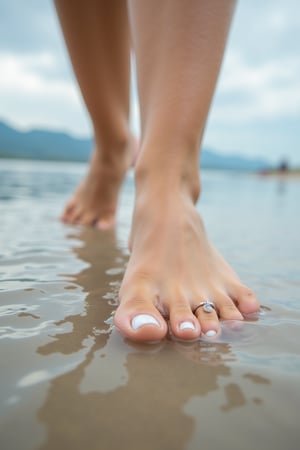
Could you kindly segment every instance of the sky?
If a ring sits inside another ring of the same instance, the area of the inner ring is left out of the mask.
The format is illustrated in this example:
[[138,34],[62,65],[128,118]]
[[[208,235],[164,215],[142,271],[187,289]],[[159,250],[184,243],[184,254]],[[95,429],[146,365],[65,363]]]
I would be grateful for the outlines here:
[[[224,154],[236,154],[248,157],[261,157],[275,164],[286,157],[291,165],[300,165],[300,2],[296,0],[240,0],[236,10],[216,91],[211,108],[204,138],[203,146]],[[91,136],[92,132],[89,118],[87,114],[71,68],[52,0],[0,0],[0,119],[20,129],[40,128],[64,131],[79,137]],[[139,134],[138,99],[136,86],[133,80],[131,100],[131,128]]]

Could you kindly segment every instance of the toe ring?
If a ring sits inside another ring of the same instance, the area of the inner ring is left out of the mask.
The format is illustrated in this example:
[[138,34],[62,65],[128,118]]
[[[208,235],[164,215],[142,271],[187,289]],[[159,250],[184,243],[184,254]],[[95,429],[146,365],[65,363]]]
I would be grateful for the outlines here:
[[210,313],[214,310],[216,310],[215,304],[213,302],[207,301],[202,301],[194,308],[193,313],[194,315],[201,306],[206,313]]

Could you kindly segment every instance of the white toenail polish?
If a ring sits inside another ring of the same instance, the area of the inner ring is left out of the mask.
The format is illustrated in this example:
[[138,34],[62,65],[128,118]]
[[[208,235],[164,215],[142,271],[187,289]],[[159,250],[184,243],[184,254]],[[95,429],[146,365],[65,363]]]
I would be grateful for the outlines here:
[[182,322],[179,326],[179,329],[182,330],[187,329],[191,329],[195,330],[195,326],[192,322],[188,321],[184,321],[186,322]]
[[204,334],[208,337],[212,337],[216,335],[218,333],[214,330],[210,330],[208,331]]
[[132,319],[132,323],[131,324],[133,329],[136,330],[145,325],[154,325],[160,327],[160,325],[158,321],[153,316],[146,314],[139,314]]

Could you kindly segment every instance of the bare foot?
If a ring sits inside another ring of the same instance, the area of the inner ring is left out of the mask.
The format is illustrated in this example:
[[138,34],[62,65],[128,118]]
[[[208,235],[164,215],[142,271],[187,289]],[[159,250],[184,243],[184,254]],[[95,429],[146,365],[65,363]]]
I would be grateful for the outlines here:
[[78,187],[68,202],[62,215],[61,220],[70,224],[93,225],[101,229],[108,229],[114,226],[115,222],[115,217],[119,193],[121,187],[125,176],[129,167],[133,165],[136,157],[137,149],[137,141],[131,136],[129,143],[123,144],[116,149],[108,149],[108,153],[104,154],[101,151],[95,150],[92,155],[87,175]]
[[[210,242],[207,236],[201,219],[189,194],[175,189],[161,189],[155,187],[150,191],[145,189],[137,196],[133,220],[131,239],[132,252],[120,291],[120,304],[115,315],[115,325],[125,336],[138,341],[156,341],[162,339],[168,331],[166,319],[169,319],[171,330],[176,337],[186,340],[195,339],[202,334],[212,338],[220,333],[220,319],[243,320],[243,315],[258,311],[259,303],[252,291],[241,283],[238,277]],[[194,307],[205,299],[215,303],[217,311],[205,312],[201,307],[193,314]]]

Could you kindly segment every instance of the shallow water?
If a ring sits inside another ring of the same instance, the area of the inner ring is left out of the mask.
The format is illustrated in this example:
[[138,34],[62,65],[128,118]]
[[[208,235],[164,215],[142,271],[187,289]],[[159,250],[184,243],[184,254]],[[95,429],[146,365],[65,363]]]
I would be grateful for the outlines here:
[[145,345],[133,343],[123,338],[113,327],[112,318],[117,302],[117,293],[128,257],[126,246],[133,200],[133,174],[128,175],[123,191],[116,232],[103,232],[91,229],[60,224],[57,218],[65,201],[84,172],[85,165],[0,161],[0,232],[1,244],[0,267],[0,351],[1,369],[0,408],[1,412],[0,441],[1,450],[64,449],[144,450],[253,449],[295,450],[299,448],[300,372],[300,245],[299,180],[276,180],[249,175],[203,171],[203,193],[199,206],[211,238],[248,285],[256,291],[263,306],[257,321],[249,318],[242,326],[234,322],[222,323],[223,333],[218,341],[186,343],[176,341],[170,336],[158,345]]

